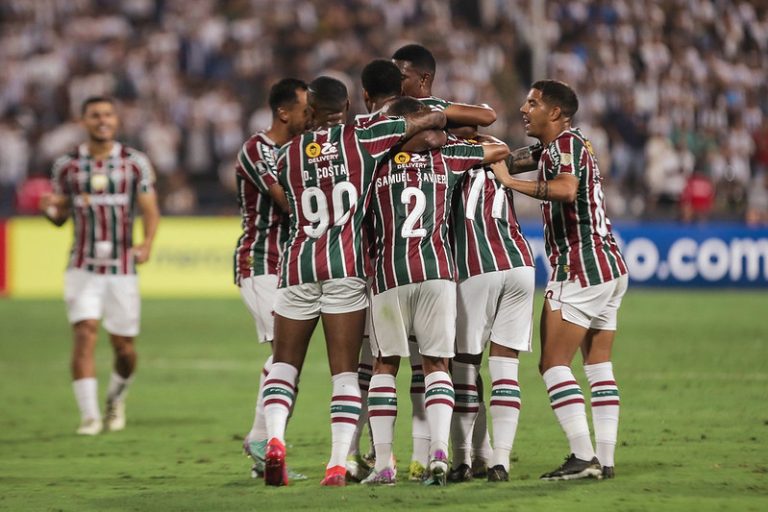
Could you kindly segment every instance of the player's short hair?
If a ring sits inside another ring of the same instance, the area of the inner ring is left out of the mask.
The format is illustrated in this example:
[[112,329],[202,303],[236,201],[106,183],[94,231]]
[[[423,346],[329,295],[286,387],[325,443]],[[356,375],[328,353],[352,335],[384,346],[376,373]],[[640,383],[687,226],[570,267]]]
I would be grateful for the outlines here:
[[340,81],[334,78],[327,76],[320,76],[312,81],[308,86],[309,100],[314,109],[325,110],[332,112],[340,112],[344,109],[348,100],[348,92],[346,86]]
[[412,65],[419,70],[429,72],[434,76],[436,69],[436,61],[432,53],[426,47],[416,44],[409,44],[398,49],[392,56],[392,60],[399,60],[411,62]]
[[269,105],[273,114],[277,113],[278,108],[295,104],[298,100],[297,90],[307,90],[307,84],[301,80],[293,78],[283,78],[272,86],[269,92]]
[[400,71],[391,61],[382,59],[376,59],[366,65],[362,72],[361,79],[363,88],[372,99],[382,98],[394,95],[399,96],[401,92],[401,75]]
[[393,116],[403,116],[409,114],[416,113],[429,108],[426,105],[420,101],[410,96],[403,96],[389,103],[387,110],[387,114]]
[[81,116],[85,114],[89,106],[93,104],[100,103],[108,103],[114,106],[116,102],[111,97],[98,95],[94,95],[86,98],[81,105]]
[[536,81],[531,88],[541,91],[544,102],[559,107],[565,117],[572,118],[577,112],[579,105],[578,99],[574,90],[567,84],[561,81],[549,79]]

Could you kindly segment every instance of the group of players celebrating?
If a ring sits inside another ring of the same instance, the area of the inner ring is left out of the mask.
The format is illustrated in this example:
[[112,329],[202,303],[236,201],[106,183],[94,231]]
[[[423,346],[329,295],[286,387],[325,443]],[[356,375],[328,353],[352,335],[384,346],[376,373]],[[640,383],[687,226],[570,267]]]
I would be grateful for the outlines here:
[[[272,354],[264,365],[253,426],[243,445],[254,461],[253,472],[270,485],[287,485],[292,475],[287,469],[285,433],[311,335],[321,317],[333,385],[330,408],[332,448],[322,485],[341,486],[351,479],[367,484],[394,485],[397,472],[393,454],[394,426],[398,408],[396,379],[401,357],[411,357],[414,449],[408,477],[434,486],[473,478],[472,438],[485,436],[483,386],[479,371],[484,349],[489,343],[490,401],[493,441],[485,474],[489,481],[506,481],[521,403],[518,373],[518,353],[531,350],[534,285],[534,258],[516,220],[511,190],[542,200],[546,248],[553,269],[541,317],[541,370],[553,410],[570,443],[570,455],[560,467],[541,476],[548,480],[613,477],[620,400],[610,361],[618,309],[627,286],[627,270],[606,216],[598,168],[590,142],[571,123],[579,104],[573,89],[554,79],[534,83],[521,109],[526,133],[540,142],[511,153],[506,144],[476,131],[496,121],[491,107],[453,103],[431,96],[436,64],[431,52],[417,44],[396,50],[391,60],[373,60],[362,72],[363,97],[369,113],[346,123],[350,101],[344,83],[324,75],[307,84],[297,79],[283,79],[271,88],[272,127],[249,138],[238,157],[237,176],[243,231],[235,253],[235,277],[263,342],[272,343]],[[596,448],[592,444],[583,394],[569,366],[580,348],[591,391]],[[375,461],[371,468],[359,453],[359,437],[365,423],[370,427]],[[537,180],[520,180],[514,174],[538,169]]]

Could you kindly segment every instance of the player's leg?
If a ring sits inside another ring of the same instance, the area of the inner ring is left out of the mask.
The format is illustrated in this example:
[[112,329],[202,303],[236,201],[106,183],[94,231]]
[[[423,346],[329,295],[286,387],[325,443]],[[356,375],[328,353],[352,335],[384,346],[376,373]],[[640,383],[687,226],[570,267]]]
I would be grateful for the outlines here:
[[584,340],[594,313],[593,306],[595,302],[602,302],[597,306],[600,310],[607,300],[603,285],[581,288],[578,282],[552,282],[547,288],[541,319],[541,333],[542,347],[540,370],[548,392],[551,406],[569,442],[571,454],[559,468],[543,475],[541,479],[556,480],[565,480],[589,477],[601,478],[601,466],[594,453],[587,420],[583,393],[571,370],[570,363]]
[[265,453],[265,484],[270,485],[288,485],[288,475],[286,463],[285,432],[288,418],[292,410],[296,396],[298,376],[303,365],[311,336],[319,320],[321,289],[319,283],[310,283],[284,288],[279,290],[275,305],[273,360],[272,368],[264,382],[262,395],[268,441]]
[[71,361],[71,368],[73,383],[73,389],[80,413],[81,421],[77,433],[83,435],[96,435],[102,431],[102,421],[98,403],[98,385],[95,366],[95,350],[98,338],[99,320],[102,316],[103,300],[105,285],[102,277],[75,268],[65,271],[64,282],[64,291],[68,320],[72,326],[73,342]]
[[450,428],[455,400],[454,386],[448,368],[448,360],[454,356],[455,340],[456,284],[447,280],[431,280],[418,284],[419,292],[413,308],[412,324],[422,356],[425,375],[425,407],[430,430],[430,450],[429,477],[424,484],[437,485],[445,485],[449,468],[447,453],[450,435]]
[[452,415],[450,433],[452,448],[452,460],[453,466],[448,475],[448,480],[454,482],[468,481],[472,479],[472,447],[474,427],[479,410],[479,396],[477,386],[482,354],[457,353],[451,364],[452,381],[455,392],[455,404]]
[[429,460],[429,447],[430,443],[429,432],[429,426],[426,415],[425,406],[425,391],[423,362],[418,350],[418,345],[414,336],[409,336],[409,345],[411,372],[410,395],[411,404],[412,452],[408,478],[413,481],[419,481],[423,478],[425,470]]
[[516,434],[522,402],[518,378],[519,352],[530,352],[533,326],[533,308],[535,289],[535,270],[531,267],[519,267],[502,272],[504,285],[497,307],[490,334],[491,344],[489,356],[489,368],[491,379],[490,406],[493,429],[493,452],[488,473],[488,481],[508,481],[510,457]]
[[472,432],[472,447],[471,451],[472,467],[472,474],[473,478],[486,478],[488,470],[488,465],[491,459],[493,450],[490,435],[488,428],[488,411],[485,400],[486,392],[485,384],[481,374],[478,374],[478,378],[476,382],[478,397],[478,410]]
[[135,337],[139,334],[140,318],[140,303],[138,279],[136,275],[104,276],[106,284],[104,299],[104,327],[110,334],[110,339],[114,354],[114,364],[107,393],[105,416],[105,427],[111,431],[118,431],[125,428],[126,419],[125,412],[125,400],[136,368],[137,356],[135,345]]
[[409,284],[387,290],[371,297],[371,324],[370,339],[372,351],[377,356],[374,365],[374,374],[371,380],[368,398],[370,424],[376,455],[374,470],[362,483],[369,484],[381,484],[390,485],[395,483],[396,470],[393,455],[394,428],[397,411],[396,377],[399,367],[401,357],[409,355],[408,335],[410,327],[407,321],[410,316],[409,295],[415,287]]
[[[366,331],[362,339],[360,355],[357,372],[358,383],[361,395],[361,413],[354,431],[346,461],[347,476],[350,480],[359,481],[367,477],[370,473],[371,467],[360,453],[360,441],[364,430],[369,420],[367,400],[371,381],[373,374],[374,359],[372,354],[368,331],[369,327],[370,315],[366,317]],[[371,438],[370,448],[373,453],[373,442]]]
[[615,280],[616,288],[612,297],[604,309],[592,322],[586,338],[582,346],[585,372],[591,388],[591,398],[592,416],[597,456],[603,467],[603,478],[614,478],[614,456],[618,431],[620,402],[619,391],[614,374],[611,359],[617,324],[617,315],[626,287],[627,278],[624,276]]

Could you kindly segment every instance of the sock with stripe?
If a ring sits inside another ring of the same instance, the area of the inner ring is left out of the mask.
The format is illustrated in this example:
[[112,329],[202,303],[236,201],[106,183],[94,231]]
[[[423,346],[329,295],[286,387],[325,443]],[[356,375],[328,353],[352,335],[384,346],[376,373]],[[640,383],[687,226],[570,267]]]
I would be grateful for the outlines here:
[[359,454],[360,450],[360,440],[365,426],[368,422],[368,410],[367,406],[368,392],[373,372],[373,358],[368,337],[364,337],[363,340],[357,376],[361,395],[361,413],[350,445],[349,454],[353,456]]
[[595,455],[591,440],[587,419],[583,394],[570,368],[566,366],[556,366],[549,369],[542,375],[548,392],[551,406],[569,442],[571,451],[578,459],[590,461]]
[[492,449],[487,421],[487,411],[484,399],[484,385],[482,377],[478,372],[477,384],[478,400],[478,411],[473,428],[472,439],[472,458],[473,462],[480,460],[487,464],[490,460],[492,455]]
[[113,371],[111,374],[107,392],[107,401],[114,403],[123,401],[127,395],[129,387],[133,380],[133,376],[124,377]]
[[514,358],[491,356],[489,360],[489,369],[492,383],[490,405],[490,409],[494,434],[493,453],[489,466],[501,465],[509,472],[510,457],[516,434],[521,406],[521,398],[518,377],[519,360]]
[[455,395],[451,378],[448,373],[441,371],[436,371],[425,376],[425,408],[430,430],[430,457],[434,457],[437,451],[443,451],[447,457],[450,432],[450,428],[455,399]]
[[593,427],[594,427],[597,456],[603,466],[614,466],[614,455],[617,439],[620,403],[618,387],[615,380],[611,361],[597,364],[583,366],[591,388],[591,400]]
[[372,376],[368,397],[369,418],[371,430],[373,435],[376,458],[375,470],[379,472],[388,467],[391,462],[394,433],[394,426],[397,413],[397,405],[396,382],[395,376],[387,374],[380,374]]
[[361,395],[356,372],[344,372],[332,376],[332,396],[330,409],[331,419],[332,445],[331,457],[327,466],[329,468],[336,466],[344,466],[350,446],[361,412]]
[[411,380],[410,395],[412,407],[412,437],[413,447],[411,461],[417,461],[423,466],[428,465],[429,455],[430,432],[425,409],[425,398],[424,375],[421,356],[418,352],[418,347],[410,346],[411,356],[410,355],[411,368]]
[[477,365],[458,362],[454,360],[452,364],[452,380],[455,393],[455,404],[451,421],[451,439],[453,450],[453,466],[457,467],[462,464],[472,465],[471,457],[473,436],[473,428],[478,412],[478,393],[476,385],[479,369]]
[[98,380],[94,377],[78,379],[73,381],[73,389],[82,420],[91,419],[101,420],[98,402]]
[[250,431],[247,436],[247,441],[261,441],[267,438],[266,422],[263,407],[263,398],[262,394],[265,380],[272,367],[273,356],[271,354],[265,362],[260,374],[258,390],[253,423]]
[[275,438],[284,443],[286,424],[296,396],[296,382],[299,371],[293,366],[286,363],[279,362],[272,364],[272,368],[265,380],[262,393],[264,414],[268,439]]

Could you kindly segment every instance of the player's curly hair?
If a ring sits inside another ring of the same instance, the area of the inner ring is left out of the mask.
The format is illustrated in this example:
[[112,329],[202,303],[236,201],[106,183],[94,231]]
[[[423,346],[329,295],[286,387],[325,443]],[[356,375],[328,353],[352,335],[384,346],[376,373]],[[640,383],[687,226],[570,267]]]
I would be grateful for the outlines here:
[[392,60],[399,60],[411,62],[414,67],[422,71],[428,72],[434,75],[436,70],[436,61],[432,53],[426,47],[416,44],[409,44],[398,49],[392,56]]
[[401,75],[400,71],[391,61],[382,59],[376,59],[366,65],[361,74],[361,80],[363,88],[372,99],[378,99],[390,96],[399,96],[401,92]]
[[559,107],[564,116],[571,119],[577,112],[579,105],[578,99],[574,90],[567,84],[561,81],[550,79],[536,81],[531,87],[542,92],[542,98],[545,103]]

